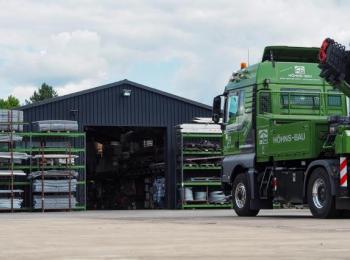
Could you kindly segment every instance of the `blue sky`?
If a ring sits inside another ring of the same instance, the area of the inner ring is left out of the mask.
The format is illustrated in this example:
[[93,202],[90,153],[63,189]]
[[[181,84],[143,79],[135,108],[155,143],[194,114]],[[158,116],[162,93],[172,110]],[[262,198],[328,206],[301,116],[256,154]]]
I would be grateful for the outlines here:
[[216,0],[195,0],[191,1],[175,0],[146,0],[142,1],[130,0],[75,0],[47,1],[16,0],[0,1],[0,97],[4,98],[11,94],[16,96],[23,102],[43,82],[53,85],[61,95],[121,80],[126,78],[133,81],[205,103],[210,104],[213,97],[222,91],[231,73],[239,68],[240,62],[247,61],[247,52],[249,48],[251,63],[258,62],[266,45],[319,46],[324,38],[330,36],[347,46],[350,41],[350,30],[349,23],[350,1],[342,1],[258,0],[254,1]]

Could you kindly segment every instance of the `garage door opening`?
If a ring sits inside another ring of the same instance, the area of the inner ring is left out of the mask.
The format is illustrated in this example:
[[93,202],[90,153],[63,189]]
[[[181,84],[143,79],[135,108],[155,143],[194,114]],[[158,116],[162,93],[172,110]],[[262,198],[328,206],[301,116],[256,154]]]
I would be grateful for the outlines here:
[[86,134],[87,156],[86,160],[87,170],[87,209],[94,210],[101,209],[105,210],[110,209],[156,209],[165,207],[165,173],[166,167],[165,146],[166,128],[124,127],[89,126],[85,128]]

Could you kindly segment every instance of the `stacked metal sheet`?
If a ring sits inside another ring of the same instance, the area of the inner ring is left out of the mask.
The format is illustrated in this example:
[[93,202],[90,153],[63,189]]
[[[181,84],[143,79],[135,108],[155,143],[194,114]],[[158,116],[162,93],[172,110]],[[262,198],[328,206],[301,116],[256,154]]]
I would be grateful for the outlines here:
[[212,191],[211,193],[210,191],[209,202],[212,203],[223,203],[227,202],[226,200],[226,196],[223,191]]
[[0,158],[5,159],[9,159],[13,158],[15,160],[25,160],[30,158],[31,156],[26,153],[14,152],[11,154],[11,152],[0,152]]
[[[23,111],[13,110],[0,109],[0,130],[5,131],[13,130],[16,131],[23,131]],[[11,125],[9,124],[11,121]]]
[[220,126],[221,125],[210,123],[204,123],[205,121],[202,117],[202,120],[197,123],[182,124],[177,126],[180,132],[185,133],[210,133],[221,134],[222,132]]
[[78,176],[78,172],[71,170],[50,170],[46,171],[39,171],[31,172],[28,176],[29,179],[33,179],[38,177],[42,175],[43,174],[45,178],[48,177],[66,177],[70,175],[72,178],[76,178]]
[[78,158],[79,158],[79,156],[70,154],[39,154],[32,156],[33,159],[37,159],[38,160],[43,158],[46,160],[46,164],[49,165],[65,165],[69,164],[70,165],[74,165],[75,163],[75,159]]
[[68,158],[72,159],[77,158],[80,156],[69,154],[38,154],[31,157],[34,159],[39,159],[43,158],[48,159],[70,159]]
[[[5,142],[7,143],[11,141],[11,137],[10,134],[0,134],[0,144],[1,142]],[[12,141],[14,142],[18,142],[22,141],[22,137],[17,135],[12,135]]]
[[12,176],[10,175],[19,176],[24,176],[27,174],[23,172],[24,171],[18,170],[12,170],[14,171],[8,170],[0,170],[0,176]]
[[70,185],[69,184],[69,180],[68,179],[58,180],[44,180],[42,185],[42,181],[38,179],[33,181],[33,185],[32,188],[34,192],[42,192],[42,186],[43,186],[44,193],[45,192],[69,192],[69,186],[70,186],[70,190],[71,192],[75,192],[76,191],[77,181],[76,179],[71,179],[70,181]]
[[18,189],[15,189],[11,190],[0,190],[0,194],[5,194],[18,193],[22,193],[25,191]]
[[[11,209],[11,198],[0,198],[0,209]],[[13,201],[13,208],[16,209],[20,209],[22,205],[23,201],[23,199],[21,198],[14,198]]]
[[[63,195],[46,195],[44,198],[44,208],[47,209],[69,209],[69,198],[71,201],[71,206],[72,208],[76,206],[77,202],[75,196]],[[37,209],[41,209],[42,207],[42,197],[39,195],[35,195],[33,198],[34,208]]]
[[63,120],[45,120],[43,121],[39,121],[33,122],[33,130],[35,131],[42,132],[51,131],[55,132],[56,131],[78,131],[78,123],[77,121]]

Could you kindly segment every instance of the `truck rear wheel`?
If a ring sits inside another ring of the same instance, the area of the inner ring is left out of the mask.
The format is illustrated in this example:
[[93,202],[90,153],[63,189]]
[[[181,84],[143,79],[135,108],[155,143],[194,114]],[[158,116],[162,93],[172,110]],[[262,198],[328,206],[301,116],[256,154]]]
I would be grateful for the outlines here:
[[255,216],[258,214],[259,210],[254,210],[250,209],[251,190],[248,184],[247,175],[243,173],[241,173],[234,179],[232,187],[232,193],[233,207],[235,211],[238,216]]
[[332,197],[331,190],[331,185],[328,174],[324,168],[318,168],[313,171],[308,183],[307,196],[308,202],[311,212],[314,217],[323,218],[332,218],[338,216],[337,211],[335,208],[335,199],[333,195]]

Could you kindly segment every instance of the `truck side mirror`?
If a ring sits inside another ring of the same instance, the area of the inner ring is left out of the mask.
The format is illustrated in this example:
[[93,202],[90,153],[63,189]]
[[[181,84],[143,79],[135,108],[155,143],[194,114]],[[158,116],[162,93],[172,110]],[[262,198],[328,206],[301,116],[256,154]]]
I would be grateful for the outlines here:
[[221,103],[222,95],[218,95],[220,96],[216,96],[213,101],[212,115],[212,119],[214,123],[218,124],[223,115],[221,107]]

